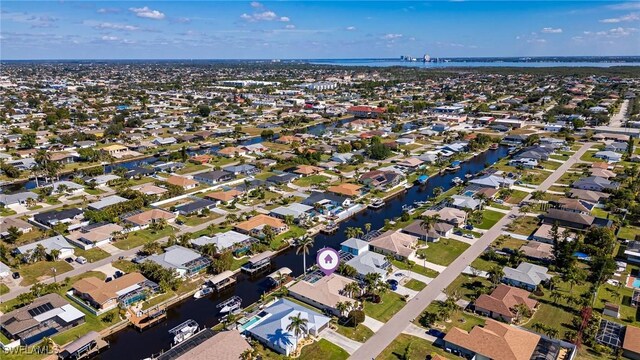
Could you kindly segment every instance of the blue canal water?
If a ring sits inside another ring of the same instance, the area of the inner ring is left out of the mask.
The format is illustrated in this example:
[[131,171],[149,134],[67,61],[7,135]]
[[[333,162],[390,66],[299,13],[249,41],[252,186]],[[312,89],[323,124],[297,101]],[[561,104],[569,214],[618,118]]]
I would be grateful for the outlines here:
[[[196,300],[191,298],[169,309],[167,320],[141,333],[131,328],[127,328],[109,337],[110,348],[98,356],[104,360],[142,359],[170,348],[172,337],[168,330],[189,319],[195,320],[202,326],[211,327],[218,323],[220,316],[216,305],[234,295],[240,296],[243,300],[243,307],[258,301],[261,295],[270,288],[269,282],[264,275],[259,278],[252,278],[242,273],[237,274],[237,284],[224,293]],[[316,236],[314,246],[307,257],[307,263],[312,264],[318,250],[323,247],[339,248],[339,244],[347,239],[343,231],[348,227],[357,227],[364,228],[365,223],[371,223],[374,230],[383,227],[385,219],[401,216],[403,205],[425,200],[432,196],[434,188],[441,187],[446,190],[452,187],[452,179],[456,177],[462,178],[469,173],[475,174],[483,170],[487,164],[492,164],[507,155],[508,149],[502,146],[495,150],[489,150],[461,164],[461,168],[456,171],[430,177],[425,185],[412,187],[402,194],[387,201],[383,208],[376,210],[367,210],[340,224],[338,231],[331,235],[320,234]],[[292,276],[299,276],[303,271],[303,264],[301,256],[295,253],[295,249],[291,248],[277,255],[271,262],[273,271],[282,267],[289,267],[293,272]]]

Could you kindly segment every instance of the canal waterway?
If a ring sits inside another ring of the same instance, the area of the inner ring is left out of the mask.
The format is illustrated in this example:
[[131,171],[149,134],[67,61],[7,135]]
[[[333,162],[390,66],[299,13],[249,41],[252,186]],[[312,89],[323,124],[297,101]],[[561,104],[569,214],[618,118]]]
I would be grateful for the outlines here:
[[[252,278],[242,273],[237,274],[237,284],[222,294],[196,300],[191,298],[167,310],[167,320],[141,333],[129,327],[107,338],[111,347],[97,357],[106,360],[143,359],[171,348],[172,336],[168,330],[189,319],[195,320],[202,326],[212,327],[219,322],[220,316],[216,305],[234,295],[240,296],[243,300],[243,308],[258,301],[263,293],[271,288],[266,275],[270,272],[265,272],[261,278]],[[372,230],[384,227],[384,221],[401,215],[403,206],[432,197],[434,188],[441,187],[446,190],[452,187],[452,180],[456,177],[464,178],[467,173],[476,174],[483,170],[486,166],[494,163],[508,154],[508,149],[502,145],[498,149],[486,151],[461,164],[461,168],[456,171],[432,176],[424,185],[414,186],[400,195],[387,200],[385,206],[376,210],[368,209],[340,224],[338,231],[330,235],[320,234],[315,237],[314,246],[307,257],[307,263],[312,264],[318,250],[324,247],[339,248],[339,244],[347,239],[344,232],[347,227],[363,228],[366,223],[372,224]],[[296,253],[293,247],[272,258],[272,271],[284,267],[290,268],[293,272],[292,276],[299,276],[303,271],[302,256]]]

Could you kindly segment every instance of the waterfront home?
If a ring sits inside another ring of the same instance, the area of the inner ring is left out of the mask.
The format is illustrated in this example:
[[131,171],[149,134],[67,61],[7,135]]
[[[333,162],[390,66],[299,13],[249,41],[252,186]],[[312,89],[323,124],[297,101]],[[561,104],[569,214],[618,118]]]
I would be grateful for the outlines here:
[[536,145],[536,146],[527,147],[513,156],[513,159],[524,160],[531,160],[544,161],[548,160],[551,154],[553,154],[554,150],[552,147],[548,147],[540,146]]
[[149,176],[155,174],[155,170],[149,168],[139,167],[134,167],[128,171],[123,176],[127,179],[141,179],[142,177]]
[[246,234],[256,237],[262,238],[264,235],[263,230],[266,226],[270,226],[276,235],[287,231],[290,228],[284,222],[277,218],[262,214],[259,214],[247,220],[242,222],[235,225],[235,229],[240,232]]
[[525,142],[528,137],[529,136],[521,135],[507,135],[502,139],[501,143],[507,145],[521,145]]
[[404,168],[412,170],[416,170],[417,169],[423,165],[425,161],[421,160],[420,158],[414,157],[409,157],[411,158],[407,158],[397,161],[396,165]]
[[[247,350],[252,349],[246,339],[236,330],[214,332],[208,329],[201,333],[210,333],[215,335],[207,335],[207,339],[201,343],[200,340],[185,342],[158,356],[157,360],[208,360],[212,359],[219,360],[235,360],[242,359]],[[202,335],[199,333],[195,338],[199,339]]]
[[243,149],[238,147],[228,146],[218,150],[217,154],[224,157],[231,158],[246,155],[246,151]]
[[324,213],[324,211],[329,211],[337,207],[340,207],[345,209],[349,208],[353,204],[353,200],[351,198],[328,192],[311,191],[310,195],[306,199],[302,200],[302,204],[308,205],[320,210]]
[[403,259],[408,258],[415,253],[418,240],[418,238],[398,231],[389,230],[370,241],[370,246],[372,250],[385,254],[389,254],[399,259]]
[[52,194],[65,194],[69,195],[78,194],[84,190],[84,186],[71,181],[58,181],[46,186],[41,187],[47,187],[52,186]]
[[110,206],[128,201],[129,199],[116,195],[112,195],[101,199],[101,200],[88,204],[87,209],[95,211],[100,211]]
[[73,230],[88,225],[89,221],[84,219],[84,212],[78,208],[68,208],[70,209],[59,210],[55,210],[34,215],[33,220],[38,223],[46,227],[52,227],[60,223],[65,224],[68,230]]
[[193,197],[191,202],[186,203],[175,207],[175,210],[178,214],[186,216],[201,214],[205,209],[209,209],[215,208],[216,202],[206,199],[199,198]]
[[289,295],[294,298],[321,310],[326,313],[329,313],[335,316],[342,316],[336,308],[337,303],[342,302],[352,301],[352,299],[346,296],[343,291],[345,286],[356,281],[344,277],[335,273],[333,273],[313,282],[309,282],[304,280],[299,281],[289,287]]
[[537,308],[538,302],[530,297],[531,293],[525,290],[509,286],[500,283],[490,294],[481,294],[474,303],[474,307],[476,312],[496,320],[512,323],[517,318],[516,307],[519,305],[523,305],[532,312]]
[[604,160],[609,163],[616,163],[621,161],[622,159],[622,154],[612,151],[597,151],[593,156],[593,157]]
[[487,175],[481,177],[475,178],[469,181],[470,184],[478,185],[480,187],[487,187],[496,189],[503,188],[510,188],[515,182],[515,180],[493,174]]
[[634,263],[636,264],[640,264],[640,241],[630,241],[627,245],[626,250],[625,248],[624,254],[628,262]]
[[424,216],[431,216],[438,215],[440,220],[453,225],[457,227],[461,227],[465,224],[467,215],[465,211],[459,209],[448,207],[444,207],[438,211],[428,210],[423,213]]
[[466,209],[475,210],[479,208],[481,204],[480,201],[472,197],[463,195],[453,195],[451,197],[452,201],[450,202],[450,206],[460,209]]
[[100,185],[105,185],[112,181],[114,181],[120,179],[121,177],[117,175],[111,174],[106,174],[102,175],[99,175],[94,177],[87,181],[89,184],[92,180],[95,184]]
[[52,293],[38,297],[30,303],[0,316],[0,330],[9,340],[20,340],[21,345],[29,345],[38,342],[44,337],[50,336],[61,333],[67,330],[84,323],[85,316],[84,313],[74,307],[57,293]]
[[128,147],[121,145],[117,144],[113,144],[105,147],[99,150],[110,156],[117,157],[129,151]]
[[121,232],[124,228],[116,224],[108,223],[99,223],[97,224],[93,224],[83,227],[79,230],[70,232],[67,238],[70,242],[84,250],[88,250],[98,246],[106,245],[113,239],[114,235]]
[[418,237],[418,238],[426,241],[435,242],[439,241],[440,237],[447,237],[451,235],[453,231],[454,226],[448,223],[442,222],[436,222],[429,231],[423,228],[422,227],[422,220],[415,220],[415,221],[403,228],[401,231],[410,235]]
[[201,248],[212,243],[220,253],[230,249],[249,247],[256,240],[250,236],[231,230],[226,232],[215,234],[208,236],[204,235],[190,241],[190,243],[197,248]]
[[18,247],[13,250],[13,253],[23,255],[23,261],[28,263],[33,252],[38,245],[43,246],[47,255],[51,256],[53,250],[58,250],[58,255],[55,260],[63,259],[74,254],[74,248],[61,234],[53,237],[48,238],[24,245]]
[[346,262],[346,264],[354,268],[357,272],[357,278],[363,280],[367,274],[374,273],[379,274],[382,280],[386,280],[392,268],[391,265],[386,256],[380,253],[366,250],[361,252],[356,256]]
[[146,258],[146,261],[151,261],[156,263],[169,270],[175,270],[179,277],[190,277],[205,269],[212,262],[207,258],[202,256],[196,251],[178,245],[174,245],[165,249],[165,252],[161,254],[152,255]]
[[[455,327],[448,331],[444,339],[444,349],[448,351],[456,351],[466,358],[502,360],[512,360],[551,359],[555,360],[572,359],[575,346],[567,343],[562,343],[544,338],[537,334],[503,323],[488,318],[484,326],[477,325],[468,331]],[[561,350],[566,356],[559,357]]]
[[278,218],[285,220],[287,216],[293,217],[294,221],[298,222],[306,219],[310,217],[314,211],[314,207],[298,203],[292,203],[285,206],[280,206],[270,211],[269,215]]
[[7,206],[19,204],[25,205],[29,199],[37,200],[39,196],[35,193],[30,191],[21,192],[10,194],[0,194],[0,205]]
[[180,187],[184,190],[188,190],[196,188],[199,184],[198,181],[181,176],[173,175],[166,179],[165,181],[169,184]]
[[340,244],[341,246],[340,251],[357,256],[365,252],[369,252],[369,242],[356,238],[349,238]]
[[150,225],[163,220],[169,223],[175,221],[176,217],[174,213],[170,212],[160,209],[152,209],[134,214],[124,218],[124,222],[132,225],[129,229],[129,231],[135,231],[145,229],[149,227]]
[[288,356],[294,352],[302,338],[297,337],[295,334],[287,329],[293,317],[298,317],[308,320],[304,332],[304,336],[310,335],[316,337],[326,328],[329,326],[330,318],[318,312],[285,299],[279,299],[261,312],[260,317],[256,324],[246,330],[247,334],[266,346],[279,353]]
[[214,171],[203,172],[193,175],[193,179],[199,182],[205,183],[211,185],[217,184],[217,183],[229,181],[235,178],[233,174],[226,171],[218,170],[212,170]]
[[161,138],[163,137],[156,137],[152,142],[153,144],[158,146],[171,145],[177,143],[177,140],[173,137]]
[[352,106],[347,109],[347,113],[351,114],[356,118],[377,118],[385,113],[387,109],[383,108],[375,107],[361,105],[359,106]]
[[9,218],[8,217],[0,219],[0,238],[4,238],[10,235],[9,230],[11,228],[18,229],[19,233],[24,234],[30,232],[33,228],[33,226],[25,221],[18,218]]
[[611,181],[605,178],[599,177],[592,176],[575,181],[571,185],[571,187],[578,189],[595,191],[602,192],[608,190],[613,190],[617,189],[620,185],[619,183]]
[[326,190],[329,192],[350,197],[358,197],[362,195],[362,186],[354,184],[346,183],[330,186]]
[[538,166],[538,160],[532,159],[513,159],[508,162],[509,167],[510,166],[519,167],[526,169],[532,169]]
[[504,275],[502,279],[502,282],[509,285],[525,289],[533,292],[540,284],[549,280],[552,276],[548,272],[548,268],[526,262],[522,262],[517,268],[503,267]]
[[107,282],[95,277],[89,277],[79,280],[72,285],[72,291],[74,296],[83,300],[101,313],[115,308],[119,305],[126,307],[136,302],[144,300],[155,293],[159,290],[159,286],[155,283],[147,279],[141,274],[137,272],[132,272]]
[[376,189],[381,190],[386,189],[390,189],[400,184],[404,180],[404,176],[393,171],[383,170],[374,170],[365,173],[361,175],[359,181],[366,186],[371,189]]

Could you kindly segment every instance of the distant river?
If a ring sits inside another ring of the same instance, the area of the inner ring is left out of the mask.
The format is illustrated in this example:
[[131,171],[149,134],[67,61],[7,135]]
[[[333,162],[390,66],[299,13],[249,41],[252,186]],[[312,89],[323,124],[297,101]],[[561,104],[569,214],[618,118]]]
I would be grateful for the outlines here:
[[640,62],[619,62],[613,61],[609,62],[603,61],[592,62],[586,61],[582,62],[558,61],[555,62],[551,61],[467,61],[431,62],[427,63],[419,62],[407,62],[394,59],[321,59],[319,60],[309,60],[310,64],[346,66],[394,67],[393,66],[409,67],[430,68],[436,69],[441,68],[503,67],[531,67],[535,68],[550,67],[600,67],[604,68],[618,66],[640,66]]

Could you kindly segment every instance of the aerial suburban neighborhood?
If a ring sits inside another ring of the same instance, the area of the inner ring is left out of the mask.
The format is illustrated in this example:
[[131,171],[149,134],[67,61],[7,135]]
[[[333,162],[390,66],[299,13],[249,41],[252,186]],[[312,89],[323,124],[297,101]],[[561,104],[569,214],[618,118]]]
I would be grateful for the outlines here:
[[[566,69],[475,68],[471,70],[345,67],[264,62],[250,63],[136,63],[98,62],[4,63],[0,80],[0,340],[4,359],[255,359],[397,359],[480,359],[509,360],[640,359],[640,78],[636,68]],[[326,274],[316,263],[316,253],[329,246],[340,255],[336,272]]]

